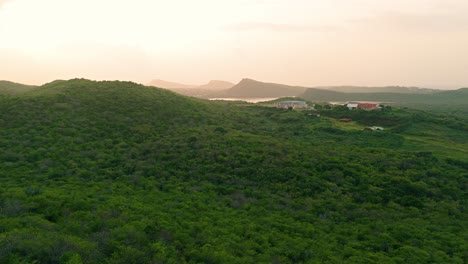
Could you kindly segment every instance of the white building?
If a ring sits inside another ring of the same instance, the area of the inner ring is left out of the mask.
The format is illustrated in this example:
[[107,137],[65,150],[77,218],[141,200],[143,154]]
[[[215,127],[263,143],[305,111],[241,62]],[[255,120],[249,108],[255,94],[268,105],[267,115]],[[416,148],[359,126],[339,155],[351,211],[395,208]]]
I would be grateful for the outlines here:
[[293,109],[300,108],[307,108],[308,106],[306,102],[304,101],[282,101],[277,103],[277,107],[282,108],[287,108],[292,107]]

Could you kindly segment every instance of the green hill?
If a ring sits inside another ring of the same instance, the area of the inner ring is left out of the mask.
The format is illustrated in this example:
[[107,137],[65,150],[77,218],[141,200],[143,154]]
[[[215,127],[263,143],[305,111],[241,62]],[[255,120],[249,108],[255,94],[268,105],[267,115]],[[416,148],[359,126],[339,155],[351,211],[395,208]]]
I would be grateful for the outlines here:
[[7,81],[1,81],[0,79],[0,95],[6,95],[4,94],[10,95],[21,94],[32,90],[36,88],[36,86],[26,85],[11,82]]
[[408,104],[412,103],[419,104],[460,104],[465,103],[468,98],[468,88],[462,88],[457,90],[443,91],[431,94],[416,94],[394,93],[381,92],[377,93],[345,93],[334,91],[310,88],[306,90],[302,96],[310,100],[323,102],[328,101],[373,101],[390,102],[396,104]]
[[460,111],[463,113],[468,113],[468,88],[463,88],[456,90],[442,91],[430,94],[415,94],[393,93],[344,93],[333,91],[312,88],[307,90],[300,96],[312,101],[320,102],[343,101],[373,101],[382,102],[386,104],[401,106],[412,108],[443,112],[456,111]]
[[[350,111],[341,107],[319,110],[320,118],[310,113],[258,106],[236,102],[214,102],[181,96],[166,90],[125,82],[97,82],[76,79],[68,81],[55,81],[21,95],[0,97],[0,250],[0,263],[465,263],[468,259],[467,203],[468,165],[465,158],[468,154],[467,121],[461,117],[432,115],[421,111],[386,108],[382,111]],[[369,125],[385,126],[385,131],[367,131],[362,129]],[[351,124],[338,122],[340,117],[353,117]]]
[[350,86],[322,86],[320,87],[315,87],[313,88],[320,89],[334,91],[346,93],[393,93],[416,94],[430,94],[435,93],[443,91],[442,90],[414,87],[391,86],[381,87],[372,87]]

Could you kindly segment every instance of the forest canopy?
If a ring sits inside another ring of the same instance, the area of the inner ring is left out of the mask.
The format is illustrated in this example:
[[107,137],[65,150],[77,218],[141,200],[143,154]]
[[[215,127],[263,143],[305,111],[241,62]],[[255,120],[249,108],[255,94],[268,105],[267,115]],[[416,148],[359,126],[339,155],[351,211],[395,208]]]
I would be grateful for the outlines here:
[[[319,107],[315,110],[297,111],[237,102],[214,102],[181,96],[169,91],[127,82],[98,82],[77,79],[68,81],[56,81],[17,95],[0,94],[0,263],[468,263],[468,195],[468,123],[465,117],[446,114],[430,114],[422,111],[389,107],[374,111],[352,110],[341,107]],[[365,126],[383,126],[385,131],[364,131]],[[351,118],[351,123],[340,122],[339,118]]]

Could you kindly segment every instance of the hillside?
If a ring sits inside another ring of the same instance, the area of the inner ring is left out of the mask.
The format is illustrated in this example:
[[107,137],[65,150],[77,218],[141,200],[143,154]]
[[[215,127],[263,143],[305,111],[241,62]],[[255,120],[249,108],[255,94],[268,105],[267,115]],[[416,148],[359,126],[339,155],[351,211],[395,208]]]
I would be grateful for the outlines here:
[[257,81],[250,79],[242,79],[238,84],[227,90],[222,92],[211,95],[211,97],[216,98],[259,98],[278,97],[295,96],[300,94],[306,90],[306,88],[272,83],[266,83]]
[[261,82],[250,79],[243,79],[240,83],[225,91],[219,93],[215,93],[209,96],[215,98],[259,98],[278,97],[297,96],[309,89],[316,91],[316,93],[322,90],[330,92],[330,94],[326,93],[320,96],[326,96],[323,98],[338,97],[338,95],[332,92],[347,93],[382,93],[389,94],[387,93],[408,94],[434,94],[442,91],[443,90],[428,89],[424,88],[392,86],[384,87],[371,87],[349,86],[327,86],[310,88],[272,83]]
[[432,111],[459,111],[462,113],[468,113],[468,88],[463,88],[456,90],[442,91],[430,94],[415,94],[393,93],[340,93],[340,92],[309,88],[300,96],[309,100],[319,102],[323,102],[340,101],[344,102],[349,101],[372,101],[383,102],[386,104],[401,106]]
[[21,94],[34,89],[36,88],[36,86],[20,84],[7,81],[1,81],[0,79],[0,95],[4,94],[13,95],[17,94]]
[[230,82],[218,80],[211,80],[210,82],[204,85],[198,86],[197,89],[216,90],[226,90],[231,88],[236,85]]
[[[387,108],[382,111],[350,111],[342,107],[319,110],[320,118],[313,112],[300,112],[233,102],[214,102],[177,95],[173,92],[128,82],[98,82],[76,79],[49,83],[22,95],[0,97],[0,263],[396,263],[464,263],[468,261],[468,231],[466,227],[468,188],[468,164],[465,158],[468,154],[468,123],[465,118],[433,115],[421,111]],[[368,124],[385,126],[385,131],[363,131]],[[337,122],[340,117],[353,117],[352,123]]]
[[443,91],[441,90],[424,88],[414,87],[389,86],[383,87],[372,87],[350,86],[323,86],[319,87],[313,87],[317,89],[327,90],[345,93],[393,93],[416,94],[430,94],[435,93]]
[[394,93],[381,92],[377,93],[345,93],[320,89],[308,88],[302,96],[313,101],[320,101],[324,102],[329,101],[373,101],[392,102],[396,104],[421,103],[436,104],[449,104],[447,103],[457,104],[466,102],[468,94],[468,89],[464,88],[456,90],[442,91],[431,94],[416,94]]

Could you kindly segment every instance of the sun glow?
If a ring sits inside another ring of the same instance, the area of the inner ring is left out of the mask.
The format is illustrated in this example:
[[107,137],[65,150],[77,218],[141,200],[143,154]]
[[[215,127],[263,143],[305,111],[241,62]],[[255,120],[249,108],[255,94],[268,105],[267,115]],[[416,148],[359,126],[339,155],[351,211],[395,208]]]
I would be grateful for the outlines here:
[[[324,85],[345,84],[368,85],[466,85],[468,81],[464,69],[468,68],[468,52],[459,46],[468,46],[468,20],[464,14],[468,11],[467,1],[457,0],[374,1],[366,0],[293,1],[277,0],[202,0],[198,1],[180,0],[169,1],[53,0],[0,0],[0,60],[0,78],[21,82],[40,83],[60,78],[85,77],[99,79],[125,79],[142,82],[157,78],[169,79],[190,83],[201,83],[211,79],[223,79],[235,82],[244,77],[301,85]],[[447,64],[447,58],[459,58],[454,62]],[[30,69],[32,73],[25,74],[21,69]],[[447,74],[436,77],[435,72]],[[405,62],[403,66],[394,59]]]

